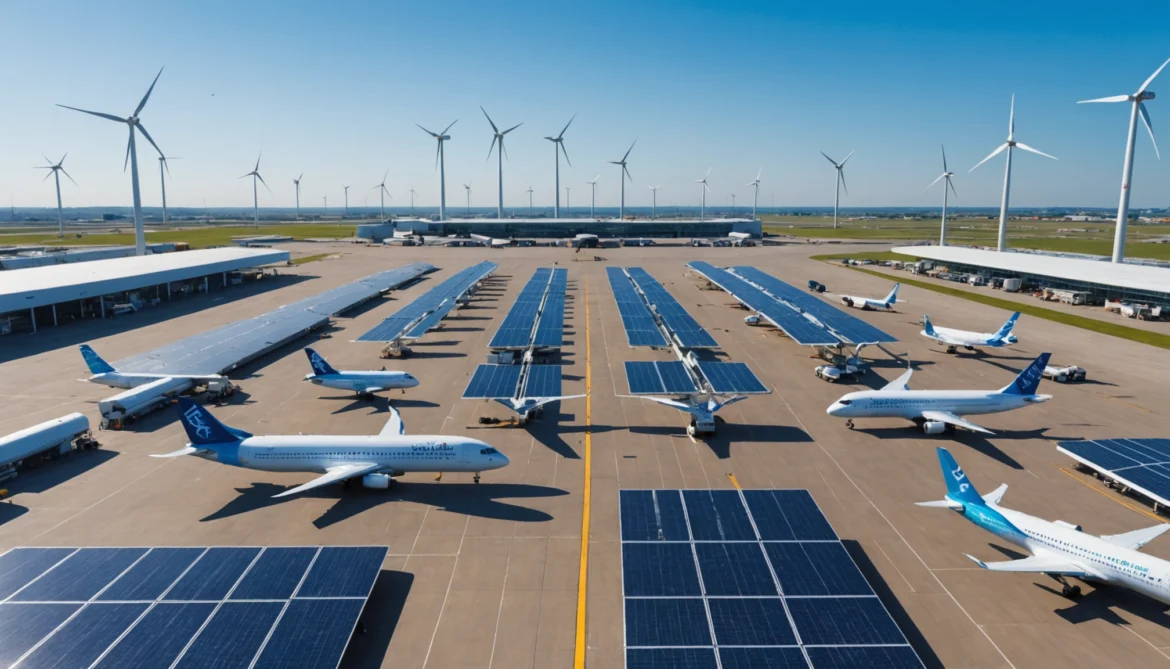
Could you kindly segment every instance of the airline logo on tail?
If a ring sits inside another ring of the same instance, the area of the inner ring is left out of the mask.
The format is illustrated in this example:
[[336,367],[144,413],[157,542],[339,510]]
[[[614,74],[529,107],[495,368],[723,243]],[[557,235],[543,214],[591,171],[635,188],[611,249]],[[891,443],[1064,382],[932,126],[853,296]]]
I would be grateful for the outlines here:
[[84,344],[79,347],[84,360],[91,373],[96,374],[101,374],[113,372],[116,370],[97,354],[89,345]]
[[1014,312],[999,330],[995,333],[994,340],[1001,340],[1010,334],[1016,322],[1020,315],[1020,312]]
[[199,406],[192,404],[183,414],[187,424],[192,428],[200,439],[206,440],[210,438],[212,431],[211,426],[204,422],[202,413]]
[[1032,395],[1036,393],[1040,382],[1043,376],[1043,371],[1047,365],[1051,354],[1049,353],[1043,353],[1024,370],[1018,375],[1011,385],[1004,389],[1004,392],[1022,395]]
[[951,475],[958,484],[958,491],[961,493],[965,493],[971,487],[967,480],[965,473],[960,466],[956,466],[956,468],[951,471]]
[[305,351],[307,355],[314,373],[318,375],[334,374],[337,373],[327,362],[324,358],[311,348],[306,348]]
[[896,304],[897,300],[897,293],[901,283],[896,283],[893,288],[884,301],[885,305],[891,305]]

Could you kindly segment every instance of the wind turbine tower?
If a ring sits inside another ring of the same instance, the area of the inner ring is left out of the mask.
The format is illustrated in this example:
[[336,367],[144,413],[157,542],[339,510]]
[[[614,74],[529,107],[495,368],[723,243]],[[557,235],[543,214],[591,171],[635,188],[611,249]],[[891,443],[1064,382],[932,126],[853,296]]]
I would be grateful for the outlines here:
[[762,173],[762,166],[758,172],[757,176],[754,181],[747,184],[745,186],[754,188],[753,203],[753,220],[757,220],[757,210],[760,180]]
[[649,188],[652,192],[652,212],[651,219],[656,219],[656,194],[661,185],[656,186],[649,186]]
[[442,133],[435,133],[417,124],[423,131],[429,134],[437,140],[436,164],[439,168],[440,174],[440,203],[439,220],[446,220],[445,197],[445,166],[444,143],[452,138],[446,133],[459,120],[457,119],[444,129]]
[[394,198],[390,194],[385,184],[386,179],[388,175],[388,171],[385,172],[383,180],[371,189],[378,189],[380,193],[380,223],[385,223],[386,221],[384,211],[384,200],[386,195],[390,195],[391,201]]
[[732,204],[732,213],[734,216],[735,208],[736,194],[732,192],[731,196]]
[[833,227],[835,230],[838,226],[838,213],[840,192],[843,186],[847,196],[848,192],[843,173],[843,168],[855,151],[851,151],[849,155],[839,164],[822,151],[821,153],[826,159],[833,164],[836,170],[836,187],[834,205],[834,222]]
[[695,183],[702,184],[702,189],[700,221],[705,220],[705,197],[709,189],[707,181],[711,168],[710,167],[703,178],[699,180],[695,180]]
[[471,180],[467,184],[463,184],[464,189],[465,187],[467,202],[467,216],[470,217],[471,213],[471,194],[472,190],[471,185]]
[[1089,103],[1128,102],[1132,103],[1131,115],[1128,132],[1119,206],[1116,220],[1115,237],[1112,258],[1112,262],[1119,263],[1124,260],[1127,230],[1130,190],[1135,147],[1137,118],[1140,115],[1154,145],[1156,156],[1160,159],[1148,112],[1144,104],[1145,100],[1155,99],[1155,92],[1145,90],[1170,62],[1168,58],[1142,85],[1134,94],[1114,96],[1077,102],[1078,104]]
[[258,194],[257,181],[264,184],[271,194],[270,189],[264,181],[259,172],[259,168],[261,153],[258,157],[254,170],[238,178],[253,177],[254,205],[254,227],[258,228]]
[[296,220],[301,218],[299,210],[299,202],[300,182],[303,177],[303,173],[295,179],[293,181],[295,187],[296,195]]
[[[91,111],[63,105],[56,105],[64,108],[85,113],[109,120],[126,124],[129,128],[129,138],[127,150],[127,156],[131,169],[136,242],[136,255],[146,255],[144,224],[142,213],[135,141],[135,130],[139,131],[144,136],[160,155],[164,155],[141,123],[139,116],[145,106],[162,71],[161,67],[159,72],[146,93],[132,114],[128,118],[123,118],[109,114]],[[126,165],[124,160],[124,171]]]
[[411,197],[411,201],[410,210],[412,216],[414,216],[415,198],[418,192],[412,187],[409,192]]
[[1005,173],[997,241],[997,251],[1004,252],[1006,244],[1006,229],[1009,204],[1011,169],[1013,148],[1017,147],[1023,150],[1049,158],[1053,160],[1058,160],[1053,156],[1042,152],[1022,143],[1015,141],[1014,136],[1014,94],[1012,98],[1009,119],[1009,133],[1006,142],[1001,145],[968,172],[972,172],[981,165],[1000,153],[1007,149]]
[[530,203],[529,206],[529,215],[531,216],[533,213],[533,188],[530,186],[526,192],[529,196]]
[[555,173],[555,184],[554,193],[555,197],[554,206],[554,218],[560,218],[559,199],[559,156],[563,153],[567,163],[571,168],[571,162],[564,147],[563,140],[564,134],[575,118],[575,114],[556,137],[545,137],[545,139],[554,143]]
[[[63,163],[67,154],[65,154],[60,161],[54,164],[45,156],[45,161],[50,164],[45,166],[41,166],[40,169],[47,169],[51,171],[45,176],[46,181],[51,174],[55,178],[59,227],[58,237],[63,237],[63,220],[62,203],[59,176],[62,172],[76,185],[76,183],[63,167]],[[12,219],[15,220],[14,207],[12,208]]]
[[627,176],[632,183],[632,177],[629,173],[627,167],[627,160],[628,156],[636,144],[636,139],[620,161],[608,161],[612,164],[619,165],[621,169],[620,179],[621,181],[621,191],[619,213],[619,220],[624,219],[624,206],[625,184]]
[[567,186],[565,187],[566,193],[566,214],[571,216],[571,202],[570,195],[571,187]]
[[600,178],[600,174],[592,180],[587,182],[591,187],[591,198],[590,217],[595,219],[595,205],[596,183]]
[[946,221],[948,201],[948,189],[957,196],[957,192],[955,192],[952,181],[953,173],[948,170],[945,152],[945,147],[942,147],[942,157],[944,170],[942,174],[937,178],[927,187],[928,189],[941,180],[945,179],[944,189],[944,199],[942,213],[939,246],[946,246]]
[[344,192],[345,206],[345,216],[347,219],[349,215],[348,204],[348,191],[350,187],[349,185],[344,185],[343,188]]
[[501,132],[494,123],[482,106],[480,107],[492,128],[494,133],[492,142],[489,148],[488,158],[489,160],[493,149],[498,146],[497,154],[498,162],[498,200],[497,219],[503,219],[503,192],[502,169],[502,162],[506,152],[504,145],[504,139],[506,135],[520,126],[523,122]]
[[169,173],[169,160],[180,159],[177,157],[168,157],[161,155],[158,158],[160,165],[160,173],[161,193],[163,216],[163,224],[165,225],[168,221],[168,214],[166,196],[166,177]]

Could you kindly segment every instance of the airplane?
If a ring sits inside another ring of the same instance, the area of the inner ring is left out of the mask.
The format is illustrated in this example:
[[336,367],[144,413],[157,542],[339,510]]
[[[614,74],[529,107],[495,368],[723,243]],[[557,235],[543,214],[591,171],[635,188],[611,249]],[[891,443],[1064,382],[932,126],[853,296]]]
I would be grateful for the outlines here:
[[83,358],[92,375],[82,380],[97,384],[120,389],[129,389],[166,379],[182,379],[190,381],[193,386],[196,382],[210,386],[223,387],[230,386],[230,381],[224,376],[215,374],[188,376],[179,376],[164,374],[119,372],[87,344],[83,344],[79,347]]
[[995,348],[1004,347],[1018,343],[1018,340],[1011,332],[1021,312],[1014,312],[996,333],[980,333],[940,327],[934,327],[927,316],[923,316],[924,330],[920,331],[921,335],[947,345],[946,353],[955,353],[957,348],[961,346],[970,351],[975,351],[977,347],[984,347]]
[[370,398],[376,392],[392,389],[403,389],[417,387],[420,382],[407,372],[380,370],[382,371],[337,371],[319,354],[311,348],[304,348],[314,372],[305,376],[303,380],[329,388],[354,391],[359,397]]
[[1066,582],[1069,577],[1085,581],[1119,585],[1136,591],[1165,604],[1170,604],[1170,562],[1141,553],[1138,549],[1170,529],[1170,525],[1162,524],[1117,535],[1096,536],[1083,532],[1080,526],[1060,520],[1051,522],[998,505],[1007,489],[1006,484],[981,497],[950,453],[940,446],[938,455],[948,492],[943,500],[916,503],[920,506],[952,509],[983,529],[1032,553],[1030,558],[986,563],[970,555],[965,555],[983,569],[991,571],[1037,573],[1048,575],[1060,583],[1064,597],[1075,598],[1081,594],[1080,587]]
[[883,309],[892,311],[894,306],[897,302],[897,293],[901,283],[895,283],[895,285],[886,297],[880,300],[876,299],[847,295],[838,295],[844,304],[851,307],[855,307],[864,310],[872,310]]
[[323,474],[308,482],[272,496],[278,499],[337,482],[346,485],[357,478],[365,488],[386,489],[394,482],[392,477],[408,472],[474,472],[474,482],[479,484],[481,472],[502,468],[509,464],[509,459],[487,443],[475,439],[445,435],[406,435],[404,424],[397,410],[390,406],[390,418],[378,435],[310,435],[258,436],[223,424],[204,408],[187,398],[179,398],[177,408],[180,420],[190,441],[186,447],[170,453],[151,455],[157,458],[172,458],[189,455],[232,466],[274,472],[308,472]]
[[908,369],[899,377],[878,390],[859,391],[846,394],[827,409],[828,415],[847,418],[846,427],[853,428],[853,418],[886,417],[898,417],[911,420],[927,434],[939,434],[953,431],[957,427],[988,434],[993,432],[963,418],[962,416],[1004,412],[1047,401],[1053,396],[1035,394],[1051,354],[1044,352],[1003,389],[988,391],[947,390],[910,390],[908,385],[913,369]]
[[495,238],[476,234],[470,234],[471,238],[484,243],[492,248],[501,248],[511,246],[515,244],[514,240],[508,239]]

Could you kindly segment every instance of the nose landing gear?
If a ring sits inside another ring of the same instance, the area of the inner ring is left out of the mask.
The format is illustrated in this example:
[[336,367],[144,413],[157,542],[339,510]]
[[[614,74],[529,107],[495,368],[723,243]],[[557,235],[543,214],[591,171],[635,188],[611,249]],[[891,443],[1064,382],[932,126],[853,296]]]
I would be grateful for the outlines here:
[[853,419],[847,419],[847,420],[845,424],[847,428],[852,430],[854,428],[854,424],[852,420]]
[[1062,585],[1061,595],[1069,599],[1077,599],[1083,594],[1080,586],[1071,584],[1062,576],[1056,574],[1053,578]]
[[473,478],[474,483],[476,483],[476,484],[480,483],[480,473],[476,472]]

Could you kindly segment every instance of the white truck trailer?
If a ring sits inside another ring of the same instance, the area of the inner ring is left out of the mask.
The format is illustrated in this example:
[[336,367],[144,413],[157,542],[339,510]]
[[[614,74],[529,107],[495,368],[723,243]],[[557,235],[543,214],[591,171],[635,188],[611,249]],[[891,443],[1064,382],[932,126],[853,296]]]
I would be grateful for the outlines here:
[[55,459],[68,452],[73,448],[88,450],[99,446],[98,442],[92,438],[87,417],[80,413],[74,413],[18,431],[0,438],[0,481],[15,477],[19,469]]

